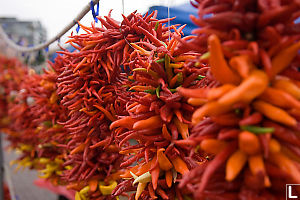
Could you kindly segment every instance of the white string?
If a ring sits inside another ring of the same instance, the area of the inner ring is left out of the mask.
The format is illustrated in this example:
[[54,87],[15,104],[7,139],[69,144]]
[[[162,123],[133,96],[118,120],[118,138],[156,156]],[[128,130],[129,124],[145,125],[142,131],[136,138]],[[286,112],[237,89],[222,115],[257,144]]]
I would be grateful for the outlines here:
[[122,13],[124,16],[124,0],[122,0]]

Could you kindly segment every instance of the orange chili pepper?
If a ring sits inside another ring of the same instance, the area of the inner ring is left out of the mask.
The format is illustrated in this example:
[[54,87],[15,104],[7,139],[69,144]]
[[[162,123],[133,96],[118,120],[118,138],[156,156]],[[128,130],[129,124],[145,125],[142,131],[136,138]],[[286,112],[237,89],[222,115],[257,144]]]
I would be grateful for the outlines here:
[[197,124],[199,122],[203,119],[203,117],[207,116],[218,115],[223,114],[229,111],[231,108],[230,106],[224,105],[221,104],[216,101],[212,101],[204,105],[195,111],[192,116],[192,122],[193,124]]
[[[126,171],[119,176],[122,178],[128,178],[132,177],[131,173],[130,172],[134,173],[135,175],[139,176],[149,171],[151,166],[151,162],[149,162],[142,165],[143,166],[137,165],[135,166]],[[156,157],[155,158],[156,160]]]
[[119,176],[122,178],[131,178],[132,176],[130,172],[131,172],[137,175],[138,176],[136,172],[137,172],[140,167],[141,166],[137,165],[133,167],[128,170],[127,170],[121,175]]
[[107,139],[102,140],[99,142],[90,146],[89,148],[92,149],[102,146],[104,146],[109,142],[110,138],[105,138]]
[[227,142],[221,140],[213,139],[204,139],[200,144],[200,148],[207,153],[215,155],[222,151],[227,145]]
[[177,87],[177,90],[182,96],[196,98],[206,98],[207,96],[208,91],[209,93],[209,88],[198,88],[194,89],[186,88],[179,87],[178,89]]
[[175,109],[177,110],[174,110],[174,112],[176,116],[179,121],[179,122],[183,123],[185,120],[182,115],[181,111],[179,109]]
[[171,88],[175,87],[176,84],[179,76],[180,76],[179,73],[177,74],[171,79],[169,83],[169,87]]
[[170,188],[172,186],[173,178],[172,172],[173,171],[170,170],[166,171],[165,175],[165,179],[168,187]]
[[96,179],[92,179],[88,181],[88,182],[90,189],[91,192],[95,192],[96,191],[98,187],[98,182],[100,182]]
[[210,54],[209,61],[211,67],[211,71],[214,77],[219,81],[224,84],[226,83],[239,84],[240,81],[240,77],[232,70],[231,70],[226,61],[223,54],[221,44],[219,38],[214,34],[208,37],[208,46]]
[[186,124],[178,120],[178,118],[174,118],[174,122],[177,128],[183,139],[187,139],[189,137],[189,133],[188,124]]
[[207,99],[201,98],[189,98],[187,102],[189,102],[187,103],[193,106],[200,106],[205,104],[209,101]]
[[154,115],[156,116],[153,116],[149,118],[144,120],[140,120],[134,123],[133,125],[133,129],[136,130],[140,130],[151,127],[151,128],[155,129],[156,128],[162,127],[162,121],[159,115]]
[[189,170],[185,162],[178,156],[172,159],[171,160],[172,163],[176,171],[183,175],[188,172],[189,172]]
[[106,64],[106,65],[110,71],[113,71],[112,65],[109,59],[108,61],[107,59]]
[[120,41],[116,42],[110,46],[106,48],[106,50],[111,49],[116,49],[114,48],[122,46],[127,42],[124,40],[118,40]]
[[107,65],[104,61],[100,60],[99,61],[101,65],[103,69],[104,68],[105,71],[107,75],[108,83],[110,83],[111,77],[110,76],[110,72]]
[[168,130],[167,129],[166,124],[163,124],[162,130],[162,134],[164,138],[170,141],[172,140],[172,138]]
[[150,52],[146,50],[134,43],[130,43],[130,45],[134,47],[140,54],[150,56],[151,52]]
[[53,104],[57,102],[58,98],[57,94],[55,93],[57,92],[53,92],[50,97],[49,100],[50,104]]
[[299,100],[300,98],[300,88],[290,80],[288,79],[275,79],[273,83],[273,87],[280,89],[287,92],[288,93],[294,97]]
[[268,78],[264,71],[258,70],[253,70],[249,76],[247,78],[243,80],[241,84],[227,93],[222,96],[218,101],[220,104],[231,105],[232,105],[238,102],[249,102],[262,93],[266,88],[268,84]]
[[[87,44],[82,48],[79,50],[83,51],[91,49],[96,46],[96,43],[89,43],[91,44]],[[71,43],[70,42],[70,44],[71,44]],[[74,44],[74,46],[75,46],[75,45]]]
[[[127,107],[125,108],[129,110],[133,108],[137,105],[138,105],[138,102],[135,102],[131,104]],[[152,95],[151,94],[148,94],[144,97],[148,97]]]
[[237,150],[231,155],[227,161],[226,166],[226,179],[227,181],[231,181],[235,179],[236,177],[240,172],[246,163],[247,159],[247,155],[242,151],[241,150]]
[[174,43],[175,42],[176,42],[175,36],[174,38],[173,36],[167,46],[167,49],[170,50]]
[[189,55],[182,55],[178,56],[174,58],[174,62],[185,61],[191,59],[195,59],[196,57],[197,56]]
[[175,49],[178,45],[178,40],[177,42],[176,38],[173,44],[170,48],[169,50],[173,56],[174,54]]
[[84,112],[89,115],[92,116],[93,116],[97,113],[96,109],[95,111],[87,111],[87,108],[83,108],[78,111],[83,112]]
[[221,97],[225,94],[232,90],[233,89],[237,87],[231,84],[225,84],[221,86],[216,88],[212,88],[208,91],[207,98],[209,100],[215,100]]
[[155,156],[155,160],[154,158],[151,162],[151,167],[150,171],[152,179],[152,184],[155,191],[157,189],[158,177],[159,179],[160,168],[157,161],[157,159]]
[[240,133],[238,137],[239,146],[240,150],[244,152],[249,155],[253,155],[259,153],[261,150],[260,142],[258,137],[254,134],[250,132],[246,131],[244,131]]
[[249,168],[253,175],[258,175],[259,173],[263,173],[265,175],[264,179],[264,183],[266,187],[270,187],[271,185],[269,178],[266,174],[265,167],[262,155],[253,155],[248,158]]
[[138,121],[135,119],[133,119],[129,116],[127,116],[125,117],[112,122],[110,126],[110,130],[111,130],[117,127],[124,127],[128,129],[132,129],[134,123]]
[[157,157],[160,169],[165,170],[163,171],[167,171],[173,168],[173,165],[172,164],[164,153],[162,153],[166,150],[163,148],[161,148],[157,150]]
[[229,63],[231,67],[237,71],[242,78],[247,78],[249,75],[251,70],[255,68],[254,64],[252,62],[248,56],[244,55],[239,55],[241,56],[235,56],[231,58]]
[[273,120],[289,126],[296,126],[297,124],[297,120],[292,117],[285,111],[266,102],[260,100],[253,102],[254,109],[260,112],[267,117]]
[[80,91],[81,90],[77,90],[72,94],[70,94],[66,96],[66,98],[73,99]]
[[[151,167],[151,162],[149,162],[142,165],[142,166],[138,168],[137,172],[135,173],[138,177],[139,176],[149,171]],[[156,160],[156,157],[152,158]]]
[[298,53],[298,51],[300,48],[300,41],[282,50],[272,59],[271,78],[274,78],[275,76],[276,75],[282,71],[287,67],[289,66],[289,65]]
[[78,65],[74,68],[73,73],[77,71],[81,66],[83,66],[84,63],[86,63],[87,57],[85,57],[77,64]]
[[113,116],[112,115],[112,114],[101,106],[96,104],[94,105],[92,105],[101,111],[102,113],[103,111],[103,113],[109,120],[114,121],[115,121],[115,117]]
[[271,153],[275,153],[280,152],[281,148],[280,143],[276,140],[272,138],[271,140],[270,138],[269,145],[269,150]]
[[280,89],[272,88],[268,87],[259,98],[260,99],[261,99],[276,106],[278,106],[284,108],[300,108],[300,102],[291,95],[288,93]]
[[83,151],[86,145],[85,143],[81,143],[80,145],[73,149],[70,153],[72,155]]
[[87,33],[92,32],[93,32],[93,29],[90,27],[85,26],[78,21],[76,22],[79,24],[80,28],[81,28],[87,32]]

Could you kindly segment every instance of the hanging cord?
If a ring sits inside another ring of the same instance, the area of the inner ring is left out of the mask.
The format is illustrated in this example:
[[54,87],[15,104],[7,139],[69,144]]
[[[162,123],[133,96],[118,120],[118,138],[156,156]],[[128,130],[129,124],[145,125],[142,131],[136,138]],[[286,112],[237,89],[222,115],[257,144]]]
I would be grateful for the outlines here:
[[122,0],[122,13],[124,16],[124,0]]
[[[30,52],[37,51],[43,49],[44,49],[59,39],[68,31],[90,11],[90,3],[88,3],[76,17],[61,31],[54,37],[46,42],[35,46],[33,47],[24,47],[16,44],[7,36],[2,27],[1,25],[0,28],[0,37],[4,39],[8,45],[12,47],[14,49],[20,52]],[[93,0],[93,4],[95,5],[99,3],[100,0]]]

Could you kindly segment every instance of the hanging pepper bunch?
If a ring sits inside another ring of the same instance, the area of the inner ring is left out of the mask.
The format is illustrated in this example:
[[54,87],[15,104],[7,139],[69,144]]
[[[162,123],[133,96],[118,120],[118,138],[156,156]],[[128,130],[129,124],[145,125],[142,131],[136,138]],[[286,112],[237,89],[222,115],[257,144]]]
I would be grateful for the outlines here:
[[[194,199],[216,198],[221,199],[272,199],[285,198],[285,184],[290,183],[299,183],[300,179],[299,160],[299,105],[300,79],[298,70],[300,65],[299,53],[300,45],[300,34],[299,25],[295,21],[299,16],[299,2],[295,1],[201,1],[194,4],[198,9],[199,18],[191,18],[203,28],[195,31],[198,37],[185,43],[188,49],[193,49],[204,54],[199,62],[208,62],[212,76],[221,84],[216,87],[192,89],[184,88],[178,88],[179,93],[186,97],[205,103],[195,111],[192,117],[193,129],[191,137],[186,140],[186,144],[194,147],[192,151],[199,151],[208,155],[208,161],[200,165],[183,177],[179,187],[189,190]],[[183,51],[179,48],[177,52]]]
[[[60,104],[60,100],[57,94],[57,89],[56,85],[57,75],[51,67],[47,70],[44,70],[44,74],[36,76],[33,80],[28,78],[24,83],[24,89],[28,92],[29,96],[27,96],[27,103],[31,103],[30,108],[30,113],[33,118],[32,123],[36,126],[33,137],[37,137],[39,141],[34,146],[38,159],[38,163],[42,166],[40,169],[41,177],[46,178],[52,181],[52,183],[56,185],[65,183],[60,180],[60,176],[65,168],[63,166],[66,150],[59,145],[66,142],[67,138],[65,128],[59,124],[61,121],[65,121],[67,117],[65,108]],[[37,83],[36,87],[30,86],[33,82]],[[30,97],[33,98],[33,102],[28,102]]]
[[[119,153],[119,148],[115,143],[114,133],[108,129],[109,125],[116,120],[116,116],[126,114],[125,110],[126,100],[130,94],[123,85],[128,83],[127,75],[121,72],[121,63],[125,66],[133,50],[129,43],[137,42],[145,37],[146,33],[156,25],[162,30],[162,23],[168,20],[156,21],[156,12],[143,16],[134,12],[127,17],[123,16],[124,19],[122,23],[117,22],[109,16],[105,16],[105,20],[99,17],[99,19],[104,27],[100,28],[94,26],[90,27],[80,26],[88,33],[83,35],[71,36],[69,43],[78,50],[72,53],[67,51],[59,52],[63,54],[54,64],[54,67],[59,74],[57,81],[58,93],[62,98],[61,104],[68,110],[68,120],[62,123],[67,130],[72,136],[66,145],[69,152],[66,158],[65,166],[70,166],[70,170],[64,172],[62,176],[69,184],[70,188],[82,189],[86,182],[98,180],[104,180],[103,187],[111,182],[119,179],[120,172],[119,168],[123,155]],[[85,189],[90,193],[85,195],[96,199],[102,192],[100,187],[100,191]],[[117,94],[121,94],[126,99],[118,98]],[[104,195],[110,194],[106,191]],[[91,196],[90,192],[95,192]],[[164,31],[168,30],[164,27]]]
[[[44,166],[39,163],[40,156],[44,156],[52,159],[50,154],[46,154],[39,149],[39,146],[43,144],[43,138],[46,136],[39,136],[39,128],[42,128],[42,124],[40,120],[45,120],[45,116],[47,116],[47,109],[42,109],[40,108],[48,105],[42,99],[47,99],[47,93],[46,93],[38,88],[38,82],[49,75],[46,74],[42,76],[34,74],[32,70],[29,69],[16,59],[10,59],[1,57],[1,85],[4,89],[4,97],[3,102],[5,106],[3,119],[2,117],[1,120],[5,126],[2,127],[2,131],[7,134],[7,138],[11,143],[11,147],[19,149],[22,154],[16,162],[20,164],[19,167],[24,166],[37,169],[42,169]],[[55,88],[55,79],[52,78],[52,84]],[[38,105],[34,105],[36,100]],[[48,117],[48,121],[53,118]],[[47,135],[49,139],[51,135]]]
[[[196,53],[186,53],[175,56],[174,51],[179,43],[176,38],[181,38],[183,26],[178,28],[174,26],[169,28],[174,31],[174,33],[156,22],[144,27],[152,27],[149,31],[141,27],[140,30],[145,35],[144,39],[134,43],[130,43],[130,47],[134,49],[125,65],[129,72],[128,79],[132,82],[125,85],[131,93],[130,98],[126,106],[126,115],[119,116],[119,119],[113,122],[109,127],[115,131],[115,138],[121,149],[120,154],[127,155],[120,167],[127,167],[127,171],[121,176],[128,180],[124,180],[114,191],[115,196],[120,195],[122,192],[135,189],[131,186],[137,184],[136,193],[131,194],[130,199],[153,199],[158,198],[167,199],[184,198],[177,187],[177,181],[192,168],[198,165],[204,158],[197,154],[190,155],[188,150],[182,145],[180,145],[180,140],[188,138],[190,134],[189,126],[191,118],[190,113],[194,112],[194,107],[187,104],[187,100],[178,94],[176,88],[180,86],[189,87],[200,87],[200,85],[216,84],[204,76],[208,68],[204,66],[200,65],[196,68],[188,63],[194,63],[199,55]],[[191,35],[181,39],[186,40],[192,37]],[[137,144],[133,144],[132,140],[137,141]]]
[[63,168],[63,158],[62,154],[65,150],[56,145],[61,143],[61,136],[66,134],[64,128],[56,122],[66,119],[65,111],[58,103],[58,98],[56,94],[56,87],[55,83],[56,79],[56,74],[51,70],[44,71],[44,74],[40,75],[33,73],[33,71],[25,76],[20,86],[20,89],[16,96],[14,103],[9,106],[9,115],[13,122],[11,123],[9,128],[8,139],[11,143],[12,147],[19,149],[22,154],[16,162],[21,166],[29,167],[41,171],[41,177],[50,179],[54,184],[58,185],[59,176]]
[[[18,139],[22,140],[22,133],[24,132],[23,128],[24,122],[22,119],[17,119],[14,117],[21,114],[27,109],[22,106],[19,106],[19,93],[21,89],[21,85],[28,73],[28,68],[21,63],[21,62],[14,58],[6,58],[2,55],[0,59],[1,60],[0,67],[1,72],[0,81],[2,90],[1,99],[1,104],[2,108],[1,113],[1,131],[7,134],[11,141],[12,142],[11,146],[15,148],[20,147],[21,143]],[[17,112],[12,112],[12,108],[16,107]],[[15,128],[15,124],[17,124],[22,128]]]
[[0,114],[0,120],[1,118],[0,127],[3,128],[7,128],[10,122],[10,120],[8,116],[8,103],[13,101],[20,86],[20,84],[24,77],[27,72],[27,68],[20,62],[17,59],[7,58],[4,56],[0,55],[0,75],[1,73],[0,80],[0,105],[1,109]]
[[[86,102],[90,97],[90,104],[94,105],[105,111],[105,115],[96,110],[90,111],[85,108],[88,104],[84,104],[76,103],[81,108],[75,107],[73,108],[67,105],[72,103],[70,97],[73,92],[71,87],[78,87],[78,95],[83,95],[87,91],[84,87],[81,93],[81,80],[76,82],[76,78],[74,81],[66,82],[69,79],[75,78],[73,75],[65,76],[69,70],[67,65],[69,57],[65,55],[58,57],[51,66],[60,74],[57,79],[58,93],[61,99],[60,103],[65,107],[68,117],[63,121],[58,122],[66,129],[64,142],[58,145],[66,150],[64,157],[65,161],[62,165],[66,168],[61,175],[62,181],[67,183],[67,188],[77,190],[76,199],[84,199],[88,197],[92,198],[105,198],[101,195],[108,195],[115,186],[111,189],[107,189],[109,182],[114,185],[116,184],[115,180],[118,180],[118,166],[122,157],[118,155],[118,150],[112,142],[112,137],[108,129],[109,120],[113,120],[110,112],[101,107],[106,105],[108,109],[113,108],[113,96],[114,88],[109,86],[104,90],[106,95],[104,97],[105,101],[98,102],[87,94],[83,97]],[[70,93],[65,92],[68,85]],[[102,186],[106,188],[102,192]],[[105,118],[108,116],[112,118],[109,119]],[[98,85],[95,90],[99,90]],[[72,98],[76,97],[75,94]]]

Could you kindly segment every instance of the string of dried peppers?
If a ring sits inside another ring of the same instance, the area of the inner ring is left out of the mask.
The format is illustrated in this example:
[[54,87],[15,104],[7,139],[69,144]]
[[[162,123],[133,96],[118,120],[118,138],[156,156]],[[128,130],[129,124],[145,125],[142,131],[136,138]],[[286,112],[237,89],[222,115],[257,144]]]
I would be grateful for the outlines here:
[[[299,125],[297,112],[299,104],[299,98],[294,92],[299,90],[299,78],[286,72],[293,72],[299,75],[299,52],[300,44],[299,40],[300,32],[298,26],[294,21],[299,15],[299,1],[198,1],[194,4],[198,9],[199,16],[191,18],[202,28],[195,30],[197,37],[189,42],[193,46],[201,46],[208,56],[207,61],[209,63],[212,76],[221,84],[217,87],[193,90],[182,88],[177,89],[184,96],[204,101],[206,102],[193,113],[192,120],[194,127],[192,136],[186,140],[187,144],[191,144],[198,150],[209,153],[209,161],[197,167],[183,178],[180,187],[189,190],[194,199],[216,198],[221,199],[285,199],[285,183],[299,183]],[[198,141],[193,143],[187,141]],[[207,13],[212,15],[207,17]],[[204,43],[202,38],[206,38]]]

